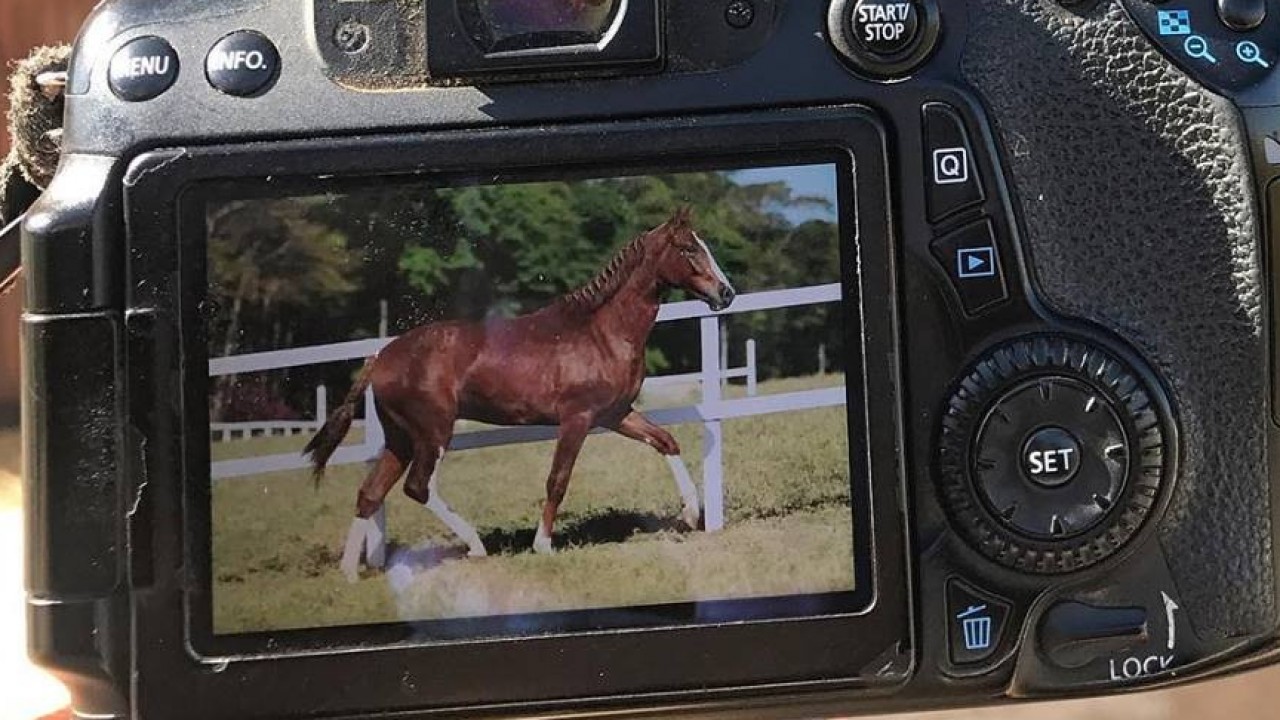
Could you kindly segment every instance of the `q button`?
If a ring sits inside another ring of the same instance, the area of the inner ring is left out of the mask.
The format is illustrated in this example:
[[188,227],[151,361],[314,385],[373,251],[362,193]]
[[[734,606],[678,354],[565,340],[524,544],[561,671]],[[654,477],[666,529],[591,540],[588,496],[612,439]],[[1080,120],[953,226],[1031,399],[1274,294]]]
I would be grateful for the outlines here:
[[226,94],[239,97],[251,97],[260,95],[269,90],[279,75],[281,63],[279,52],[271,41],[259,33],[251,31],[238,31],[223,38],[210,51],[206,59],[206,75],[209,82],[214,88]]

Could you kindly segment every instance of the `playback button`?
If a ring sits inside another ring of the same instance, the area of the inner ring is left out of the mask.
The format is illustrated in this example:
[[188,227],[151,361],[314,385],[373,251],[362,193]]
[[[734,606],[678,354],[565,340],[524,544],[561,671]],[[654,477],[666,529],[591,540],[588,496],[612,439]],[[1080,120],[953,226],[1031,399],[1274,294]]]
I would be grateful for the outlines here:
[[946,271],[960,299],[966,313],[971,315],[976,314],[1008,298],[995,232],[990,221],[985,219],[965,226],[933,242],[931,248],[936,259]]

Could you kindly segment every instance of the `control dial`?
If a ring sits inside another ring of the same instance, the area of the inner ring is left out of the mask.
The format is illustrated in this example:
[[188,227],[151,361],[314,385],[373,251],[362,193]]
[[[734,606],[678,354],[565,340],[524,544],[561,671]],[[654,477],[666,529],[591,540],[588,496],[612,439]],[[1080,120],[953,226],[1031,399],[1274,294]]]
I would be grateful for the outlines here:
[[1015,569],[1044,574],[1069,572],[1093,565],[1116,552],[1135,534],[1155,504],[1165,473],[1163,420],[1148,384],[1129,366],[1110,352],[1084,341],[1058,337],[1039,337],[1010,342],[988,353],[961,382],[947,406],[940,435],[937,474],[942,502],[959,533],[991,560]]

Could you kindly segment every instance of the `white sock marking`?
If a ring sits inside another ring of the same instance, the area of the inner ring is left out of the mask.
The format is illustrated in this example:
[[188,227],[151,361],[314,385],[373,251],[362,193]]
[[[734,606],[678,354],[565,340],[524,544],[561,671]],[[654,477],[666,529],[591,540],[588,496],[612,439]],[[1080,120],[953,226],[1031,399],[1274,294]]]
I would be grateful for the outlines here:
[[367,518],[354,517],[349,529],[340,566],[342,572],[349,582],[355,583],[359,578],[359,567],[362,547],[364,547],[371,523]]
[[431,511],[453,532],[469,546],[468,556],[481,557],[487,556],[487,551],[477,531],[463,518],[452,510],[442,497],[439,491],[438,481],[444,450],[440,449],[436,465],[428,485],[429,500],[423,505]]
[[697,490],[683,461],[679,455],[666,455],[665,457],[670,467],[684,504],[683,515],[686,522],[692,527],[696,527],[701,508]]
[[540,554],[549,554],[553,553],[553,549],[551,535],[541,520],[539,520],[535,537],[533,544],[533,550]]

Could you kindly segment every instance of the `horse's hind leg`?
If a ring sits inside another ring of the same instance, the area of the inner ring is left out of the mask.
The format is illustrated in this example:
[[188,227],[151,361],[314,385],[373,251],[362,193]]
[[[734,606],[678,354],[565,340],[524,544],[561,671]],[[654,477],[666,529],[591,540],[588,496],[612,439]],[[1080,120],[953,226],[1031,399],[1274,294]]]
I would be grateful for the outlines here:
[[405,461],[390,446],[382,451],[358,492],[356,504],[356,515],[349,529],[340,566],[343,573],[349,581],[354,582],[358,579],[358,574],[361,552],[366,546],[370,548],[368,563],[370,567],[381,566],[378,548],[385,547],[385,527],[378,516],[383,510],[384,499],[404,471]]
[[[468,556],[481,557],[488,555],[486,549],[478,533],[473,526],[450,508],[441,495],[439,488],[439,476],[445,449],[443,445],[436,447],[427,446],[415,455],[414,465],[405,483],[405,492],[414,499],[421,502],[457,536],[469,546]],[[424,490],[422,480],[424,476],[428,478]]]
[[681,451],[677,442],[669,432],[654,423],[638,411],[633,410],[611,429],[624,436],[648,444],[665,457],[671,470],[683,501],[682,519],[691,528],[696,529],[699,525],[701,509],[697,490],[680,455]]

